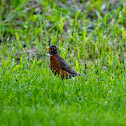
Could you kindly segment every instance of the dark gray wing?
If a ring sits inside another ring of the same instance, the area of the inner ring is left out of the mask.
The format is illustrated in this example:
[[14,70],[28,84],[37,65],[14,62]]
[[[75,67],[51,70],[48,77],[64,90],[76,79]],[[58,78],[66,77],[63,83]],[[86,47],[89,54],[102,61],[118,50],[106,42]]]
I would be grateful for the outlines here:
[[61,68],[62,69],[68,72],[73,76],[80,76],[81,74],[77,72],[74,68],[67,64],[67,62],[60,56],[57,57]]

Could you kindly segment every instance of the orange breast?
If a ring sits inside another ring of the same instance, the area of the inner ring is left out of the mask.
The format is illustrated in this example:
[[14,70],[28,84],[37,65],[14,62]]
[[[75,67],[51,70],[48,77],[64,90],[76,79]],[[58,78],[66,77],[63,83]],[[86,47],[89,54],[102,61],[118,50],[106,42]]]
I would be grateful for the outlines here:
[[58,60],[55,56],[50,56],[50,66],[51,70],[55,70],[53,69],[57,70],[55,69],[60,69],[60,66]]
[[62,80],[64,78],[68,78],[69,74],[67,71],[60,69],[60,66],[58,60],[55,56],[50,56],[50,67],[53,73],[56,75],[56,74],[61,75]]

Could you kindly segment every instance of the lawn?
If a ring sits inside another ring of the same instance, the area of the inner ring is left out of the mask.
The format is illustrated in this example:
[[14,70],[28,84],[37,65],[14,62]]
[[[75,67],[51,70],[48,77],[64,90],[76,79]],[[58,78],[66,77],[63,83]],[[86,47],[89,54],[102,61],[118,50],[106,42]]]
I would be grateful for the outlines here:
[[[42,126],[53,125],[62,126],[90,126],[94,125],[98,126],[125,126],[126,124],[126,4],[125,0],[70,0],[1,0],[0,3],[0,126],[19,126],[17,125],[25,126]],[[73,66],[75,70],[82,74],[82,76],[75,77],[71,79],[66,79],[62,80],[60,76],[55,76],[51,71],[49,67],[49,60],[48,53],[46,49],[47,45],[57,45],[60,55],[66,60],[69,65]]]

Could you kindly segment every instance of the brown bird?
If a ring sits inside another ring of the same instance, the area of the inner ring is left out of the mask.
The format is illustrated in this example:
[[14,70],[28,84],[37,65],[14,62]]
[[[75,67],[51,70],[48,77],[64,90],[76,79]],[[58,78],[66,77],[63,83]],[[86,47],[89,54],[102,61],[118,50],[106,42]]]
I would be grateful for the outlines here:
[[57,47],[55,45],[51,45],[45,49],[49,50],[50,58],[50,67],[53,73],[56,75],[56,74],[61,75],[62,80],[63,79],[66,78],[70,78],[76,76],[80,76],[81,74],[76,71],[73,67],[69,66],[66,62],[60,55],[58,52]]

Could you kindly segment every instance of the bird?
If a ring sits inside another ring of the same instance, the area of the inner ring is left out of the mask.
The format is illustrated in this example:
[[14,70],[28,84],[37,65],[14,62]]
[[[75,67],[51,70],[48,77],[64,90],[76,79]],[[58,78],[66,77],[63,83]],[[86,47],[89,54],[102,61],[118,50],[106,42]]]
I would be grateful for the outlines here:
[[67,78],[65,79],[71,78],[75,76],[81,76],[81,74],[79,73],[72,67],[61,57],[59,53],[56,45],[51,45],[48,47],[45,48],[49,51],[50,57],[50,68],[52,72],[56,75],[58,74],[59,76],[60,74],[62,79]]

